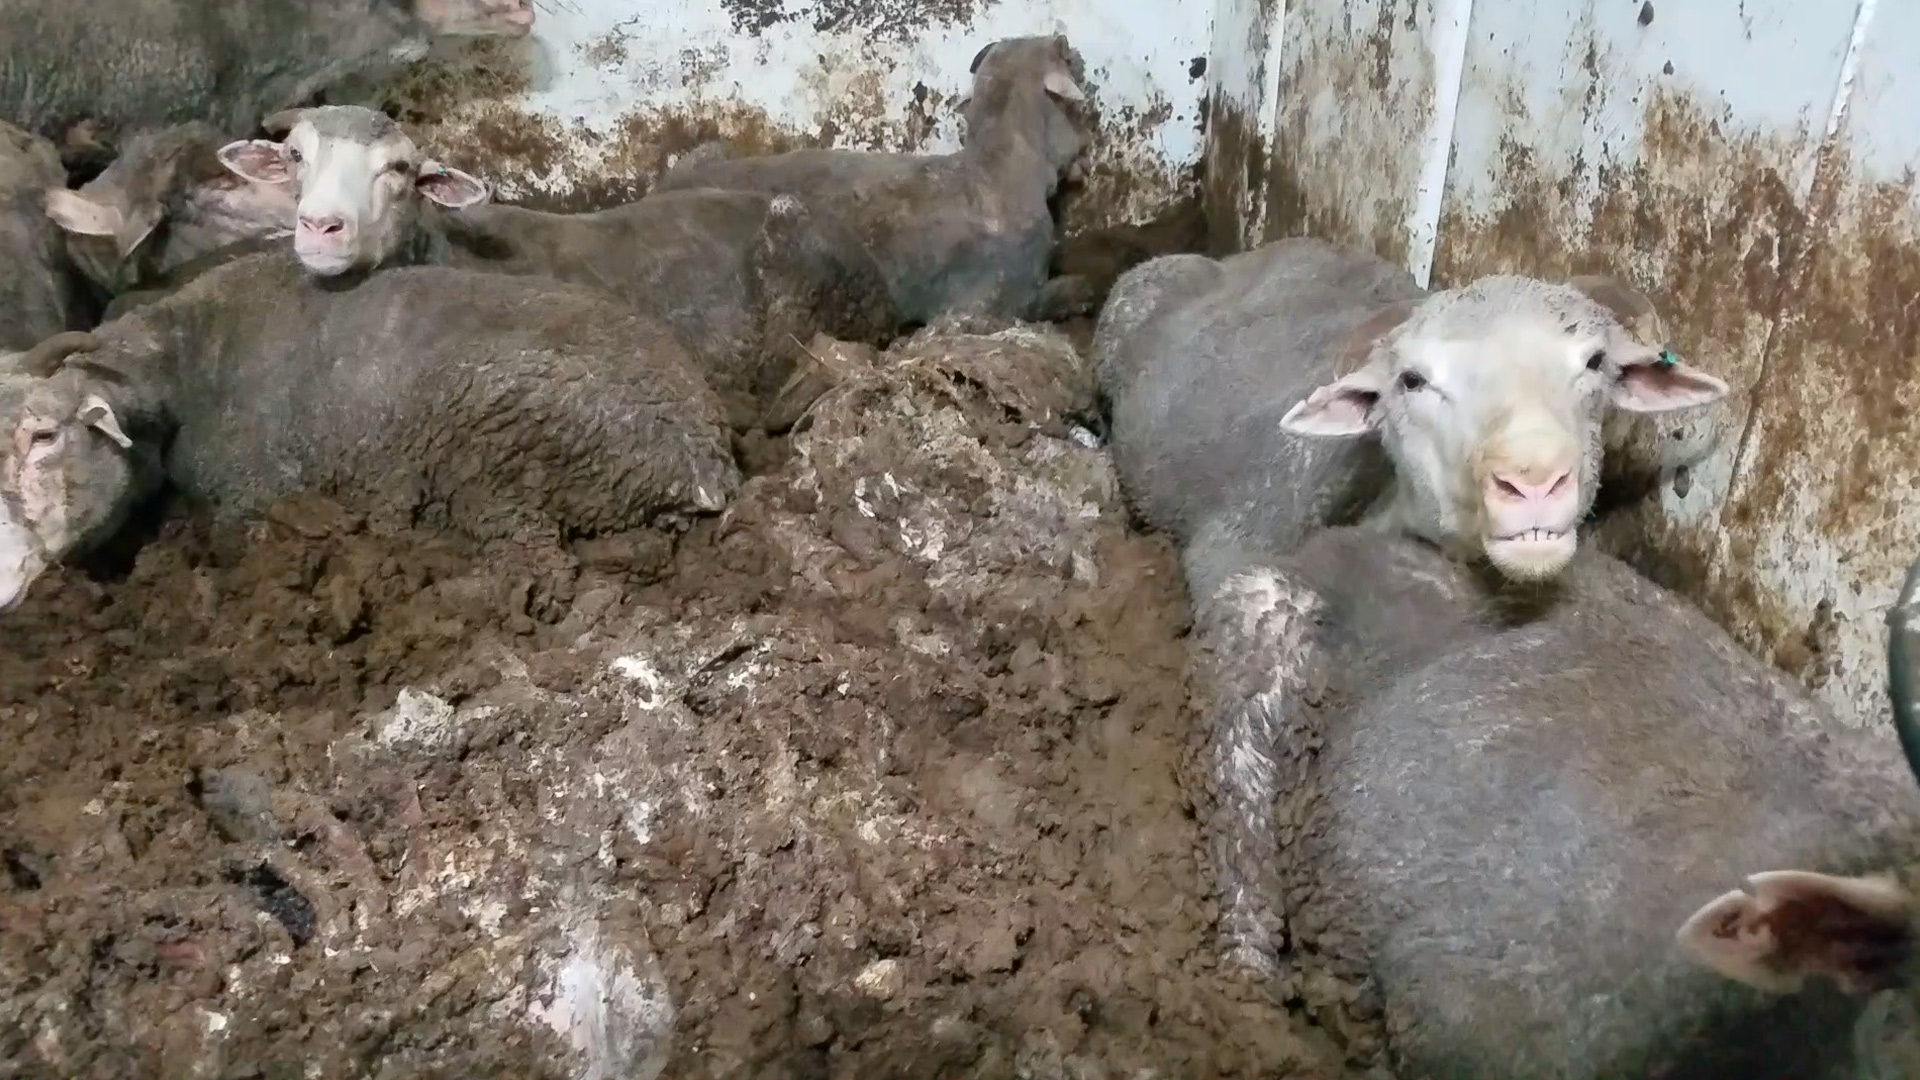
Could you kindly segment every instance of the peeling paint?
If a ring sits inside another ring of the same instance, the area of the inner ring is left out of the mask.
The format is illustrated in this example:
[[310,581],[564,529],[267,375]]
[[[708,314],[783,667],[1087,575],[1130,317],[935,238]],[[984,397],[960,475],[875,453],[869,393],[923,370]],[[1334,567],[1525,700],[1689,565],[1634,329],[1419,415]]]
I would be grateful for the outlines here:
[[816,31],[853,31],[905,41],[924,28],[964,26],[979,9],[993,0],[815,0],[811,3],[795,3],[790,0],[721,0],[733,19],[736,32],[755,35],[784,22],[809,25]]
[[956,102],[966,90],[972,58],[989,41],[1027,34],[1065,32],[1084,61],[1084,84],[1093,102],[1087,120],[1095,130],[1084,187],[1062,194],[1061,214],[1071,230],[1144,222],[1192,193],[1201,150],[1204,85],[1192,72],[1203,55],[1211,8],[1202,0],[1112,10],[1094,0],[710,0],[662,7],[640,0],[575,0],[544,12],[532,38],[444,47],[386,90],[383,102],[422,144],[448,161],[488,177],[503,199],[548,209],[584,209],[638,197],[676,156],[714,138],[727,139],[738,153],[764,153],[809,146],[939,153],[958,148],[961,132]]

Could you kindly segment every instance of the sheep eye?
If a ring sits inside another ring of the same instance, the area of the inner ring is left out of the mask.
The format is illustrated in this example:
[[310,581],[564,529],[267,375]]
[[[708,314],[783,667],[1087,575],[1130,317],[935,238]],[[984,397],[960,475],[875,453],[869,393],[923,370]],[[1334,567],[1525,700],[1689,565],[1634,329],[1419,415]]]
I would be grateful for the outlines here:
[[288,146],[287,151],[288,156],[291,162],[296,164],[300,163],[304,160],[301,152],[296,148]]
[[50,445],[59,439],[59,429],[45,429],[33,432],[30,439],[30,445],[34,447],[42,447]]
[[403,176],[411,175],[414,170],[412,163],[405,160],[397,160],[389,163],[386,167],[387,171]]
[[1428,381],[1425,376],[1414,370],[1407,370],[1400,373],[1398,383],[1402,390],[1409,392],[1418,391],[1427,385]]
[[1588,358],[1585,366],[1588,371],[1600,371],[1604,364],[1606,359],[1606,354],[1604,350],[1598,350],[1591,354]]

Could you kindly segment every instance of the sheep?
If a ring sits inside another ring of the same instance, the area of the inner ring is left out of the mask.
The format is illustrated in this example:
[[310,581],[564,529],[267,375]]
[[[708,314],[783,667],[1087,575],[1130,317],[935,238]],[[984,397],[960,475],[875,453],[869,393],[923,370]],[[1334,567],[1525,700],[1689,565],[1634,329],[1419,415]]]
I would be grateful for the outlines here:
[[535,21],[531,0],[103,0],[86,4],[61,0],[0,0],[0,24],[8,28],[0,53],[0,117],[52,139],[77,156],[110,149],[124,136],[199,119],[227,131],[250,130],[267,112],[299,104],[352,76],[371,78],[424,54],[433,38],[479,36],[523,37]]
[[0,494],[7,515],[0,523],[0,596],[16,603],[45,567],[86,550],[146,489],[122,480],[120,456],[164,447],[166,477],[219,525],[251,520],[276,499],[308,491],[359,506],[377,529],[413,524],[458,530],[479,540],[551,541],[634,528],[663,513],[706,513],[722,509],[741,481],[717,402],[666,330],[591,289],[436,266],[385,271],[376,288],[344,288],[310,278],[289,251],[279,250],[233,260],[86,336],[83,361],[59,361],[76,347],[57,338],[29,354],[0,397]]
[[[1842,873],[1776,867],[1744,875],[1744,888],[1732,889],[1705,903],[1675,930],[1675,940],[1683,957],[1733,982],[1767,995],[1793,995],[1814,982],[1813,993],[1833,992],[1864,999],[1887,992],[1904,996],[1909,1011],[1920,1005],[1920,898],[1915,897],[1912,849],[1893,848],[1836,868]],[[1887,617],[1889,696],[1894,728],[1911,772],[1920,779],[1920,560],[1915,560]],[[1920,1016],[1911,1010],[1887,1031],[1877,1032],[1883,1044],[1870,1048],[1892,1059],[1871,1076],[1913,1076],[1920,1067]],[[1785,851],[1770,854],[1781,860],[1793,857]]]
[[1048,202],[1087,144],[1067,106],[1087,101],[1073,74],[1071,48],[1063,36],[1006,39],[990,44],[974,58],[972,91],[962,106],[969,135],[959,152],[933,156],[817,148],[749,159],[703,156],[668,169],[652,189],[659,193],[700,186],[798,195],[814,208],[852,223],[878,259],[900,317],[911,326],[950,316],[966,323],[1040,317],[1066,302],[1056,294],[1085,288],[1080,280],[1047,278],[1057,230]]
[[133,136],[103,173],[77,190],[54,184],[45,191],[45,213],[67,234],[67,250],[75,266],[109,298],[168,279],[181,267],[248,238],[285,236],[291,233],[295,213],[293,195],[285,185],[248,182],[224,167],[217,152],[231,140],[213,125],[196,121]]
[[0,120],[0,249],[7,257],[0,265],[0,353],[26,349],[43,339],[74,326],[80,298],[57,234],[39,211],[40,192],[49,184],[62,182],[65,176],[53,146],[47,141]]
[[484,182],[425,157],[395,122],[379,112],[353,106],[300,110],[274,122],[288,127],[284,141],[244,140],[222,149],[220,157],[237,176],[257,185],[281,185],[299,191],[293,247],[308,271],[325,277],[392,265],[442,264],[555,279],[599,288],[672,327],[728,404],[734,427],[750,427],[791,371],[797,352],[818,332],[880,345],[896,328],[879,268],[849,228],[827,215],[814,214],[795,197],[711,190],[680,191],[588,214],[554,214],[488,203]]
[[1696,408],[1718,402],[1728,387],[1630,328],[1652,304],[1618,279],[1594,277],[1561,284],[1502,274],[1426,295],[1382,259],[1296,239],[1223,260],[1173,255],[1124,274],[1096,331],[1095,349],[1121,484],[1141,518],[1175,538],[1195,609],[1195,669],[1207,710],[1199,792],[1220,899],[1220,931],[1232,965],[1303,1001],[1355,1060],[1410,1076],[1775,1078],[1843,1075],[1857,1004],[1837,998],[1771,1003],[1714,979],[1675,950],[1672,929],[1714,888],[1763,857],[1825,867],[1895,844],[1914,819],[1914,788],[1887,739],[1834,737],[1832,718],[1798,686],[1743,651],[1697,610],[1577,539],[1601,467],[1603,414]]
[[582,215],[555,214],[496,204],[481,204],[444,216],[453,264],[507,273],[538,274],[605,290],[672,327],[716,388],[736,404],[735,427],[758,424],[767,402],[788,380],[806,343],[822,332],[838,340],[884,345],[898,329],[884,281],[870,253],[841,221],[814,213],[796,197],[689,188]]
[[76,372],[69,378],[39,378],[39,373],[52,371],[67,354],[91,346],[91,336],[78,332],[62,332],[24,352],[0,356],[0,413],[6,437],[0,443],[0,613],[17,606],[36,577],[64,556],[92,550],[120,528],[133,506],[160,488],[161,475],[157,442],[153,438],[137,445],[122,428],[113,406]]

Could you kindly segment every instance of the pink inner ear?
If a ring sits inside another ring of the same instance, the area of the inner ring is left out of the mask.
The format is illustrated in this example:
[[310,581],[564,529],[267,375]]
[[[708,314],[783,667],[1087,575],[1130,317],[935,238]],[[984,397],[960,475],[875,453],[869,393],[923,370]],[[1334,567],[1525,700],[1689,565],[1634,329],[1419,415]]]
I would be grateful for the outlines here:
[[485,197],[486,189],[478,180],[458,171],[441,167],[436,171],[422,172],[416,180],[416,187],[429,198],[443,205],[454,207],[469,205]]
[[229,147],[221,153],[222,160],[231,169],[249,180],[264,183],[281,183],[290,179],[290,172],[283,152],[278,144],[253,142],[236,147]]
[[1353,386],[1341,385],[1333,387],[1314,395],[1320,411],[1330,419],[1341,422],[1364,423],[1372,409],[1378,404],[1380,395],[1373,391]]
[[1680,363],[1665,363],[1655,360],[1626,365],[1622,370],[1614,394],[1618,406],[1635,411],[1662,411],[1710,403],[1724,396],[1728,389],[1723,381]]
[[1357,384],[1351,377],[1316,389],[1309,397],[1289,411],[1282,423],[1296,433],[1321,435],[1360,435],[1370,428],[1372,411],[1379,401],[1379,393],[1365,386]]
[[1808,974],[1826,975],[1847,992],[1861,994],[1897,985],[1903,981],[1914,943],[1913,925],[1907,914],[1860,903],[1861,898],[1848,894],[1845,881],[1804,874],[1781,888],[1759,888],[1762,913],[1758,920],[1769,928],[1777,942],[1778,966]]

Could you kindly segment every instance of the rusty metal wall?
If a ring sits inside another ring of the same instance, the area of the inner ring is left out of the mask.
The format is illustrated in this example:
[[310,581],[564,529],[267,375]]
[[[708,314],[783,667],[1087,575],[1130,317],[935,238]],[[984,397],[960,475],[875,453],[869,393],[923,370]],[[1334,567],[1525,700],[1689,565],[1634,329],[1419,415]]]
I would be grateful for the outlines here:
[[1920,246],[1916,246],[1915,165],[1920,162],[1920,7],[1867,0],[1816,4],[1765,0],[1274,0],[1244,37],[1279,44],[1272,83],[1212,89],[1214,133],[1206,161],[1237,166],[1235,186],[1210,175],[1204,193],[1217,243],[1310,233],[1371,247],[1442,286],[1503,269],[1553,276],[1603,269],[1633,278],[1661,306],[1679,351],[1733,383],[1734,399],[1709,415],[1645,425],[1661,466],[1645,499],[1606,521],[1602,541],[1662,582],[1696,599],[1752,649],[1802,678],[1850,724],[1879,723],[1884,714],[1883,618],[1907,561],[1920,551],[1920,502],[1910,494],[1920,438],[1908,417],[1920,385]]
[[1208,224],[1208,245],[1215,253],[1235,250],[1258,241],[1266,208],[1264,193],[1267,148],[1272,147],[1277,110],[1273,105],[1279,79],[1278,61],[1286,25],[1281,0],[1217,0],[1211,29],[1206,108],[1207,138],[1203,156],[1202,199]]
[[638,196],[674,155],[718,135],[751,152],[815,145],[940,152],[958,147],[959,124],[952,102],[966,89],[970,61],[980,47],[999,37],[1064,32],[1083,58],[1100,130],[1089,163],[1089,180],[1068,205],[1070,225],[1141,223],[1192,191],[1203,139],[1201,129],[1212,0],[1160,0],[1153,4],[1109,4],[1099,0],[543,0],[533,37],[519,42],[481,42],[441,51],[385,93],[387,107],[435,152],[496,182],[503,197],[549,208],[584,208]]
[[1280,236],[1304,231],[1355,238],[1409,264],[1423,280],[1432,256],[1436,218],[1465,47],[1467,0],[1220,0],[1214,26],[1204,198],[1215,250],[1236,250]]

